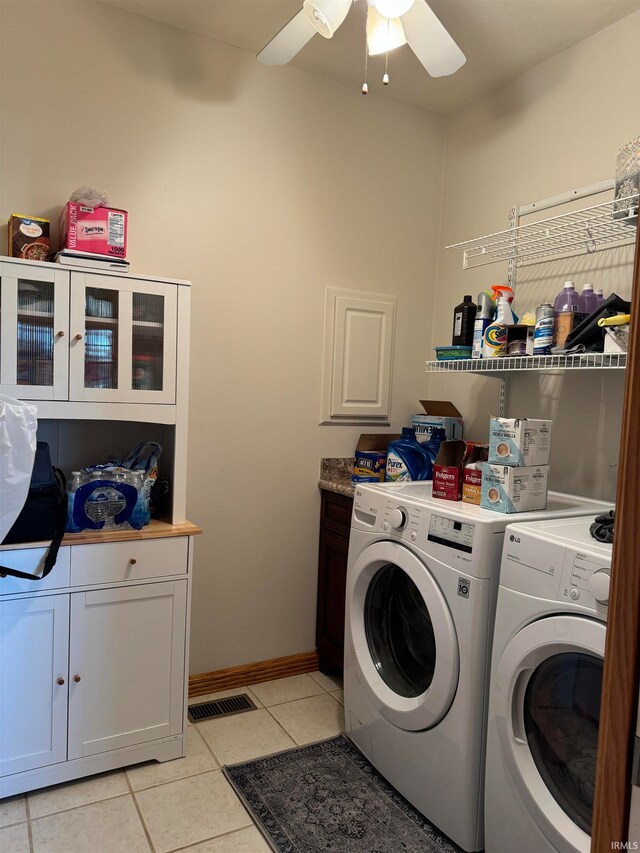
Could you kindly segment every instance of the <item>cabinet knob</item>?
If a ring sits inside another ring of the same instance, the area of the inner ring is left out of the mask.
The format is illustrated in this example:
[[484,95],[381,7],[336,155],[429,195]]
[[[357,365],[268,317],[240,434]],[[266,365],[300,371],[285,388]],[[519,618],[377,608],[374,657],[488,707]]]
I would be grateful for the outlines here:
[[81,676],[78,674],[77,674],[73,676],[73,680],[76,684],[77,683],[81,681]]
[[65,331],[63,330],[59,330],[56,334],[57,337],[64,337],[65,335]]
[[74,339],[78,341],[82,340],[83,339],[83,335],[80,333],[79,333],[75,335]]
[[62,677],[58,677],[56,681],[56,682],[59,686],[63,686],[65,683],[65,679]]
[[137,563],[137,559],[135,558],[130,558],[129,561],[129,565],[134,565]]

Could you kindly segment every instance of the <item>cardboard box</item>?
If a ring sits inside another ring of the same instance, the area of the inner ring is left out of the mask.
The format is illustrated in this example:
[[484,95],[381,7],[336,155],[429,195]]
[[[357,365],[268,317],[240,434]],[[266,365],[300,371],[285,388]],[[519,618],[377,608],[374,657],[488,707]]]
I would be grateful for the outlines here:
[[354,454],[354,466],[352,476],[352,483],[384,482],[386,470],[387,450],[389,442],[400,437],[400,434],[361,434],[358,440]]
[[433,497],[453,501],[460,501],[462,497],[462,489],[463,469],[473,445],[461,440],[451,440],[441,442],[438,454],[434,463],[432,492]]
[[542,510],[546,508],[549,465],[538,466],[516,467],[484,463],[482,472],[481,507],[503,513],[514,513],[528,511]]
[[60,249],[110,257],[125,258],[127,253],[127,211],[104,207],[91,207],[73,202],[67,202],[61,211],[60,220]]
[[22,258],[33,261],[48,261],[50,253],[50,221],[43,218],[12,213],[8,222],[8,253],[10,257]]
[[[533,355],[534,333],[534,327],[522,324],[518,324],[507,327],[506,355]],[[514,349],[521,349],[522,351],[514,353]]]
[[424,412],[412,415],[410,426],[414,428],[416,433],[416,439],[420,444],[430,441],[434,428],[444,429],[445,435],[445,440],[461,439],[463,435],[463,419],[460,413],[452,403],[447,401],[426,401],[419,401],[423,408]]
[[548,464],[550,456],[552,421],[521,418],[502,418],[492,417],[490,421],[489,452],[489,463],[507,466],[535,466]]
[[488,457],[488,445],[474,444],[469,454],[463,470],[462,487],[462,502],[480,506],[481,500],[482,472],[482,463],[487,461]]

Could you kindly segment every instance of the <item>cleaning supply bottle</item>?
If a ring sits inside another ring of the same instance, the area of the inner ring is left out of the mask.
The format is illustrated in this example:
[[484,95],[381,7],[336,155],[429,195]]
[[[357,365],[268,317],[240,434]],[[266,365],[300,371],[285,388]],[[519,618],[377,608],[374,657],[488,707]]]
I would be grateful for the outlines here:
[[507,326],[514,324],[514,318],[506,295],[499,295],[497,302],[497,311],[495,320],[488,325],[485,332],[483,344],[483,357],[493,357],[506,355]]
[[510,307],[513,319],[513,324],[518,324],[519,319],[512,307],[512,305],[514,298],[514,292],[512,287],[507,285],[492,285],[491,289],[493,292],[493,300],[496,307],[497,307],[498,299],[501,295],[506,298]]
[[432,479],[432,464],[428,453],[415,438],[415,428],[403,428],[401,437],[389,443],[387,453],[386,481],[421,480]]
[[472,301],[471,295],[464,295],[463,302],[454,308],[454,314],[452,340],[452,346],[460,346],[471,347],[473,342],[474,324],[476,313],[476,306]]
[[586,317],[595,311],[596,311],[600,303],[597,295],[593,288],[593,285],[589,283],[585,283],[579,297],[579,312]]
[[478,296],[477,306],[472,345],[472,358],[477,359],[483,357],[483,345],[484,335],[487,327],[493,319],[495,314],[495,308],[493,300],[488,291],[482,291]]
[[595,291],[598,301],[598,305],[602,304],[604,300],[603,289],[601,288]]
[[573,329],[575,324],[575,315],[580,311],[579,304],[580,298],[577,292],[573,281],[565,281],[563,289],[556,297],[554,303],[554,342],[556,347],[563,348],[565,345],[566,339]]

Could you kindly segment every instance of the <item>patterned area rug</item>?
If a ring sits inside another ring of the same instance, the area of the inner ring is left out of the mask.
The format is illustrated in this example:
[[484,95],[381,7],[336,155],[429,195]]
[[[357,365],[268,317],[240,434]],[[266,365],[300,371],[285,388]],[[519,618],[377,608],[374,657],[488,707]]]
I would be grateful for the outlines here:
[[344,735],[332,739],[282,752],[261,759],[222,768],[224,772],[273,849],[279,853],[311,853],[316,850],[334,853],[460,853],[460,849],[444,836],[387,783]]

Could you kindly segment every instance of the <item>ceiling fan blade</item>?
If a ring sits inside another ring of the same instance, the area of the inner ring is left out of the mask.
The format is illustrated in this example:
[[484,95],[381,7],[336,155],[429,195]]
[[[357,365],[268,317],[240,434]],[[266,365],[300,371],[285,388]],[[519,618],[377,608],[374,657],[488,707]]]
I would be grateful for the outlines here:
[[424,0],[415,0],[412,6],[401,18],[408,44],[419,60],[432,77],[437,77],[453,74],[466,62],[466,58],[453,39],[431,9]]
[[308,42],[317,32],[303,8],[294,18],[290,20],[262,50],[257,56],[258,61],[266,65],[280,65],[287,64]]

